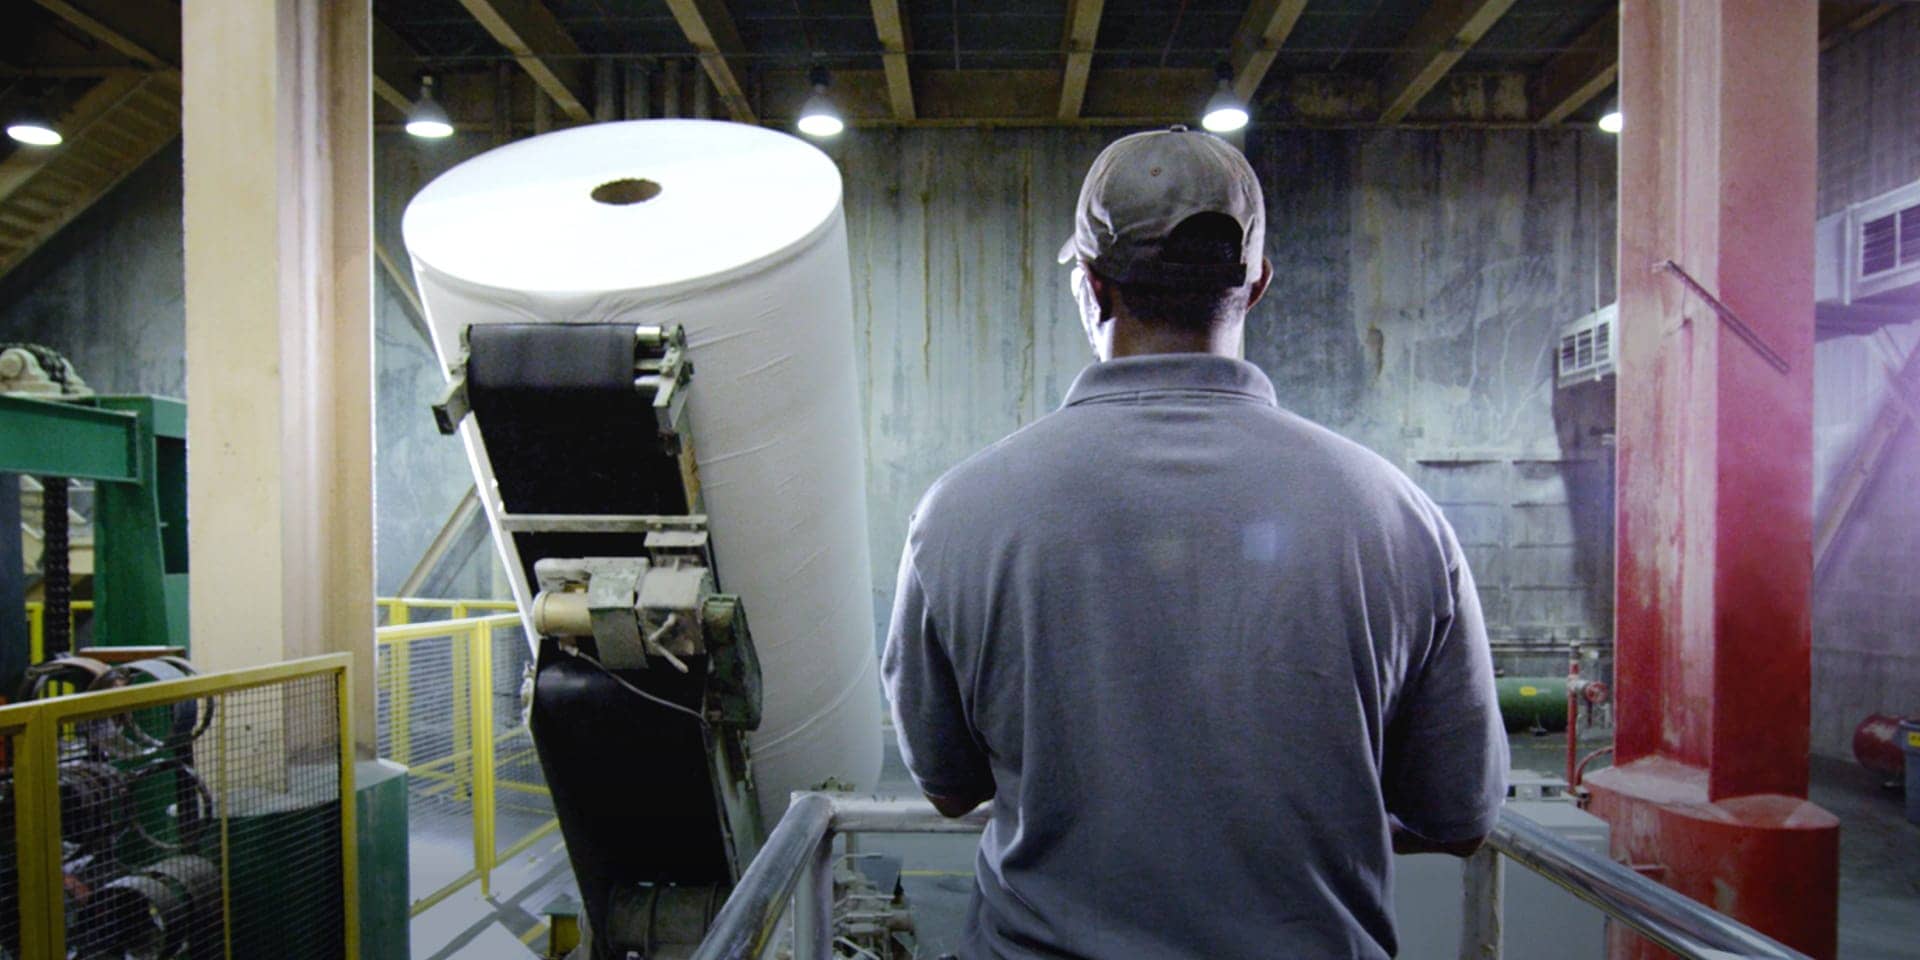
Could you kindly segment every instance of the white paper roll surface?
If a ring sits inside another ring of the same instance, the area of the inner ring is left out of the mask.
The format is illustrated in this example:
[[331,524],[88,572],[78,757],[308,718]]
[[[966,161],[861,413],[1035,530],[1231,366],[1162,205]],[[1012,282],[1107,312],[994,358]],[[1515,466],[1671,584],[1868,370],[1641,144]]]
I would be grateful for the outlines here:
[[[441,363],[451,369],[466,325],[499,322],[682,324],[696,372],[688,412],[722,587],[743,597],[765,679],[764,723],[751,739],[761,807],[770,827],[789,794],[833,777],[865,789],[876,784],[880,761],[880,706],[873,648],[863,457],[852,335],[850,275],[838,169],[823,153],[794,137],[757,127],[710,121],[657,120],[594,124],[516,142],[465,162],[428,184],[407,207],[402,228]],[[623,206],[596,202],[594,188],[621,179],[644,179],[660,186],[653,198]],[[498,544],[500,505],[469,417],[463,432]],[[532,599],[518,561],[507,562],[524,617]]]

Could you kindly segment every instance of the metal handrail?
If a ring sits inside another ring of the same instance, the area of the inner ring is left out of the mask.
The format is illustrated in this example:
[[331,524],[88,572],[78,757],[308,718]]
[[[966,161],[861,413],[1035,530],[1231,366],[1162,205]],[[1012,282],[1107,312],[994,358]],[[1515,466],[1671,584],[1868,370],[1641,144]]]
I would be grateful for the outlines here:
[[[826,960],[831,957],[831,846],[835,833],[979,833],[988,819],[984,807],[958,819],[947,819],[919,798],[798,792],[714,921],[693,960],[749,960],[762,956],[772,944],[790,902],[794,925],[793,960]],[[1809,960],[1804,955],[1631,869],[1563,840],[1527,818],[1503,809],[1488,839],[1488,848],[1539,874],[1685,960]],[[1466,904],[1470,913],[1461,945],[1461,959],[1496,960],[1501,956],[1498,889],[1502,858],[1483,851],[1468,860],[1466,889],[1486,902]]]
[[1805,960],[1806,956],[1697,901],[1652,880],[1626,866],[1565,841],[1525,817],[1503,810],[1487,843],[1503,855],[1537,873],[1682,958],[1734,957]]

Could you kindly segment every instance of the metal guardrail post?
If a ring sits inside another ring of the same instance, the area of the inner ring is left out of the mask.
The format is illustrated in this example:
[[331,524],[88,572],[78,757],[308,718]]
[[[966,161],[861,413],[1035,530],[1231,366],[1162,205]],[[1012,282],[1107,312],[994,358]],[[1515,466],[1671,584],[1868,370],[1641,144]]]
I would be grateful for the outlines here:
[[779,821],[714,920],[692,960],[749,960],[760,957],[773,938],[782,909],[794,892],[806,863],[827,840],[834,807],[824,795],[799,793]]
[[449,716],[451,727],[453,767],[453,788],[450,796],[471,802],[473,794],[473,772],[471,757],[473,752],[471,662],[472,646],[467,640],[471,635],[470,630],[456,630],[447,636],[451,673]]
[[[44,662],[45,606],[42,601],[26,601],[25,606],[29,635],[29,654],[30,662],[36,664]],[[77,614],[84,612],[91,612],[95,607],[94,601],[78,600],[69,602],[69,617],[68,624],[69,636],[77,627]]]
[[[391,658],[390,675],[392,686],[389,698],[389,722],[391,759],[405,766],[411,766],[410,748],[411,708],[411,641],[389,642],[387,649]],[[389,611],[389,626],[407,625],[410,621],[410,608],[403,602],[397,602]],[[376,647],[380,632],[376,630]]]
[[44,607],[41,603],[29,601],[26,606],[29,630],[29,653],[30,663],[37,664],[44,661]]
[[1459,950],[1459,960],[1501,960],[1503,945],[1502,939],[1504,883],[1504,860],[1492,846],[1483,846],[1463,862],[1463,920]]
[[[1746,926],[1610,860],[1569,843],[1522,816],[1503,809],[1486,846],[1465,863],[1464,918],[1460,957],[1475,960],[1497,960],[1501,955],[1503,854],[1553,882],[1654,942],[1688,960],[1810,960],[1799,953]],[[759,957],[771,942],[784,908],[793,897],[796,960],[814,960],[831,956],[831,846],[834,833],[977,833],[989,818],[983,809],[953,820],[940,815],[924,799],[798,793],[714,921],[693,960],[742,960]]]
[[[472,764],[473,777],[472,800],[475,866],[480,875],[480,884],[483,895],[491,895],[490,874],[495,862],[495,748],[492,711],[492,624],[483,620],[475,623],[469,632],[471,687],[469,694],[473,751]],[[455,617],[464,619],[464,610],[456,606]]]
[[1566,842],[1527,818],[1503,809],[1488,842],[1493,848],[1565,889],[1660,946],[1686,958],[1744,957],[1772,960],[1809,960],[1798,952],[1674,890],[1653,881],[1623,865]]
[[794,960],[833,960],[832,944],[833,930],[832,905],[832,860],[833,832],[827,831],[802,863],[798,884],[793,894],[792,907],[794,921],[793,948]]

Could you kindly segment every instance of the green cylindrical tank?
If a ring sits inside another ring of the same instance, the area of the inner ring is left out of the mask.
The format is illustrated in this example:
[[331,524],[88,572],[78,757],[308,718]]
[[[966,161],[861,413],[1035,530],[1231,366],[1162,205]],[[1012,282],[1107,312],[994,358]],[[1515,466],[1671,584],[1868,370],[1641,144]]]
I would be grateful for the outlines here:
[[313,785],[297,794],[238,789],[231,794],[227,827],[230,861],[228,894],[231,910],[233,958],[324,958],[340,956],[344,946],[344,919],[341,913],[341,809],[337,798],[326,796],[329,779],[337,785],[337,772],[320,765],[295,765],[290,781],[297,786]]
[[1556,731],[1565,729],[1568,691],[1566,677],[1543,676],[1539,677],[1501,677],[1496,679],[1499,708],[1506,724],[1510,729],[1525,729],[1542,728]]

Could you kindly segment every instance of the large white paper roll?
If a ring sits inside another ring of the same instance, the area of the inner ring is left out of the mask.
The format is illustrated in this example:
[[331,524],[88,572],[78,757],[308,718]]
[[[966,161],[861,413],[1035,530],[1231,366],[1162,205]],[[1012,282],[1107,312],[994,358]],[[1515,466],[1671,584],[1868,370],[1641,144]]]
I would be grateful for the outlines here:
[[[688,411],[715,553],[724,588],[743,597],[765,677],[764,722],[751,741],[762,810],[771,825],[790,793],[835,778],[867,789],[875,785],[880,761],[880,707],[873,647],[863,459],[852,333],[850,277],[839,173],[830,158],[799,139],[762,128],[722,122],[658,120],[589,125],[520,141],[466,161],[433,181],[409,203],[402,226],[439,357],[448,370],[457,359],[463,327],[498,322],[682,324],[696,372]],[[491,472],[469,418],[462,431],[497,541],[504,546]],[[519,563],[509,555],[506,562],[523,615],[532,600]]]

